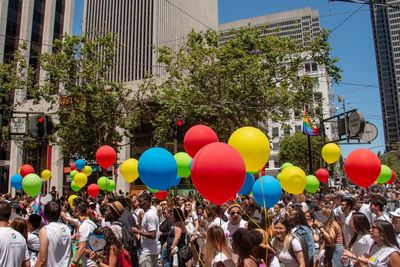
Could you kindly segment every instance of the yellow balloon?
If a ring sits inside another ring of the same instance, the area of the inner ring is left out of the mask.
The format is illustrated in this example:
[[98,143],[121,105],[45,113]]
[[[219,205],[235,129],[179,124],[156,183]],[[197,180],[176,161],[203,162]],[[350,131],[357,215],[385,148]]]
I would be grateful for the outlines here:
[[74,178],[74,182],[77,186],[81,187],[81,188],[85,186],[88,180],[87,177],[87,175],[82,172],[78,173],[77,173]]
[[83,173],[87,175],[85,176],[90,176],[92,173],[92,168],[90,166],[86,165],[82,170]]
[[120,171],[122,175],[128,183],[132,183],[133,182],[139,177],[138,168],[138,161],[135,159],[131,158],[126,160],[121,164]]
[[41,174],[41,178],[45,181],[49,180],[50,179],[52,175],[50,170],[46,169],[42,171]]
[[252,127],[242,127],[235,131],[230,137],[228,143],[230,145],[236,149],[245,161],[246,169],[247,172],[257,172],[261,170],[265,165],[269,159],[270,151],[270,145],[267,136],[260,130],[256,128]]
[[307,181],[305,172],[300,168],[296,166],[288,166],[290,167],[286,167],[280,174],[279,177],[279,181],[283,189],[287,192],[293,194],[301,194],[304,190],[306,186]]
[[68,202],[71,207],[75,206],[73,205],[73,201],[79,196],[75,195],[70,195],[68,198]]
[[19,175],[20,173],[21,167],[17,169],[19,170],[17,171]]
[[340,157],[341,153],[340,148],[337,144],[333,143],[329,143],[325,145],[324,145],[321,153],[324,160],[329,164],[331,164],[337,161]]

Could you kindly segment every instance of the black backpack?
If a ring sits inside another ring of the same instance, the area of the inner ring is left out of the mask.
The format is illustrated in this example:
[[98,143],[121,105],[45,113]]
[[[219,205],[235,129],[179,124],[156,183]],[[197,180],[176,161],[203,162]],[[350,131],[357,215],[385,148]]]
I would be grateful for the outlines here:
[[121,227],[122,235],[122,240],[123,248],[128,251],[129,255],[131,256],[132,266],[137,266],[138,264],[137,245],[136,239],[133,233],[128,230],[121,222],[117,221],[113,223],[113,225],[117,225]]

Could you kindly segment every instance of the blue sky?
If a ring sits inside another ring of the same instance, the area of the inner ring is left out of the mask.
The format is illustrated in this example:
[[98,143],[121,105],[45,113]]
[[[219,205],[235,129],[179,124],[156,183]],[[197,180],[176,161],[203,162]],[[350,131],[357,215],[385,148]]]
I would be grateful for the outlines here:
[[[359,4],[335,2],[328,2],[328,0],[219,0],[219,22],[221,23],[277,12],[306,7],[310,7],[319,10],[322,28],[333,29],[341,23],[355,11],[361,7],[359,11],[352,16],[334,31],[332,33],[329,41],[332,47],[332,56],[339,58],[339,65],[343,72],[342,83],[348,83],[368,85],[374,85],[368,87],[344,85],[334,85],[335,101],[337,101],[337,96],[344,95],[347,109],[356,108],[363,113],[366,119],[378,127],[378,138],[369,145],[343,145],[341,146],[344,157],[352,150],[360,147],[371,148],[375,152],[384,150],[384,142],[379,93],[373,38],[371,27],[370,14],[367,6],[360,6]],[[75,0],[74,33],[79,34],[81,30],[83,11],[83,0]]]

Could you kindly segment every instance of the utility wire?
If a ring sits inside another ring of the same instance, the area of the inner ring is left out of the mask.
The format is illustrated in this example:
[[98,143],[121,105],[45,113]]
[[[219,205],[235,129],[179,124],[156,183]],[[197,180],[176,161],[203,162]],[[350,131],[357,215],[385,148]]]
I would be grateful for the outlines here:
[[358,12],[363,8],[363,5],[360,6],[360,7],[348,16],[334,28],[331,30],[331,34],[332,33],[341,26],[354,15]]

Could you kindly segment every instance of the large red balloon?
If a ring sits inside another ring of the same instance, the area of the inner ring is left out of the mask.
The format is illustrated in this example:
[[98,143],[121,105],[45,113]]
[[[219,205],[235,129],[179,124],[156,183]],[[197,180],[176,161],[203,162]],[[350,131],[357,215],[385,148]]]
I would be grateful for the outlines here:
[[324,183],[328,182],[329,178],[329,174],[328,170],[324,169],[325,168],[321,168],[319,169],[315,172],[315,176],[317,177],[319,181]]
[[387,183],[387,184],[391,184],[395,181],[396,175],[396,174],[392,169],[392,174],[390,179]]
[[23,165],[20,169],[20,174],[23,178],[24,177],[29,174],[34,173],[34,169],[31,165],[27,164]]
[[159,191],[155,193],[155,197],[159,200],[163,200],[167,197],[168,193],[168,191]]
[[71,171],[74,170],[76,170],[76,165],[75,161],[71,163],[70,167]]
[[207,145],[200,150],[193,159],[191,172],[192,182],[201,195],[213,203],[219,205],[223,204],[230,199],[235,197],[240,190],[245,180],[246,173],[246,169],[244,161],[239,153],[232,147],[224,143],[216,142]]
[[347,175],[351,182],[362,187],[368,187],[373,184],[375,180],[379,177],[381,169],[381,163],[379,157],[369,150],[365,149],[356,149],[349,154],[345,161],[344,168]]
[[184,137],[184,147],[186,152],[193,158],[200,149],[207,145],[211,143],[218,142],[218,137],[216,133],[210,128],[208,126],[202,125],[198,125],[191,127],[186,133]]
[[99,195],[100,191],[100,187],[96,184],[91,184],[90,186],[89,184],[87,191],[90,196],[94,198],[95,198]]
[[116,161],[116,157],[117,155],[115,151],[111,146],[105,145],[104,145],[97,150],[96,155],[96,160],[99,165],[103,168],[106,169],[113,165]]

